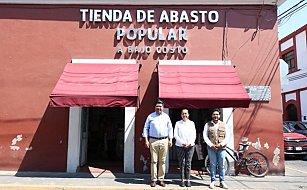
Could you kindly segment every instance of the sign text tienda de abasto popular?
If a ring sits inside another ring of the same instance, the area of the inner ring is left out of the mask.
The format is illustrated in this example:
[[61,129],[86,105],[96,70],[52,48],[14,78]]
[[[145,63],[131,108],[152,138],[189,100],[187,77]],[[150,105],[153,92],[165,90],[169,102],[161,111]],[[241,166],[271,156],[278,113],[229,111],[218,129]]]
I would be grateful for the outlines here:
[[[219,15],[218,11],[214,10],[209,11],[205,10],[179,10],[181,11],[173,10],[164,10],[160,11],[150,10],[137,10],[129,11],[131,10],[108,9],[80,9],[81,19],[83,22],[98,23],[114,22],[115,23],[147,23],[145,24],[152,27],[144,27],[145,25],[141,25],[141,27],[117,27],[115,37],[116,41],[120,41],[123,39],[131,41],[141,41],[145,40],[150,42],[157,41],[163,42],[167,41],[169,45],[156,46],[154,50],[151,45],[145,45],[141,47],[137,45],[127,45],[127,49],[128,53],[149,54],[154,51],[159,54],[174,53],[180,53],[185,54],[188,52],[188,48],[180,41],[188,41],[187,32],[187,28],[180,27],[183,24],[192,24],[199,23],[203,24],[207,22],[213,24],[219,22]],[[164,23],[180,24],[176,27],[164,28],[159,25]],[[119,44],[116,48],[116,53],[123,53],[123,48],[124,44]],[[171,43],[169,42],[180,42],[178,43]]]

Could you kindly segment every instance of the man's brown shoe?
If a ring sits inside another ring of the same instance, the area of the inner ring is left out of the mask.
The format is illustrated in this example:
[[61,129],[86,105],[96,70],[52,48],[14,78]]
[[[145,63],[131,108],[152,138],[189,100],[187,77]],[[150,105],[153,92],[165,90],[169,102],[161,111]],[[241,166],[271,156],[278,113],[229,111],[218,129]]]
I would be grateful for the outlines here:
[[156,185],[156,181],[152,181],[150,184],[151,187],[155,187]]
[[165,182],[164,181],[160,181],[160,186],[165,187]]

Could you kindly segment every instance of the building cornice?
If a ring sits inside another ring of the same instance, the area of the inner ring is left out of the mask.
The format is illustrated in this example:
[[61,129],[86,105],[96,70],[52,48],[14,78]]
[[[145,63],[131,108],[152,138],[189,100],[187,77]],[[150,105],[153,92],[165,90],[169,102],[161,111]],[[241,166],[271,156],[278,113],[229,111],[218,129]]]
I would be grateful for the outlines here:
[[69,5],[121,5],[276,5],[278,6],[287,0],[226,0],[222,1],[210,0],[179,0],[181,1],[175,0],[154,0],[156,1],[148,0],[111,0],[113,1],[107,0],[86,0],[88,1],[82,0],[0,0],[0,4],[44,4],[48,5],[52,4]]

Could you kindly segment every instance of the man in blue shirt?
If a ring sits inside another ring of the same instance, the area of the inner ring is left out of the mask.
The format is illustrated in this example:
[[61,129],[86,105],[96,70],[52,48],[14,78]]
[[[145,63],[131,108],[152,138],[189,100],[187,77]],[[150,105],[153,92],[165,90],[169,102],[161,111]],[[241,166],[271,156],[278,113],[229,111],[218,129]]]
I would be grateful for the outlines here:
[[[162,101],[158,99],[155,106],[155,112],[152,113],[147,117],[142,134],[145,140],[145,147],[150,148],[151,158],[151,182],[150,186],[155,187],[158,180],[163,188],[165,185],[164,179],[165,173],[165,165],[168,148],[172,146],[173,130],[171,121],[168,115],[162,111],[164,106]],[[158,162],[158,168],[156,167]]]

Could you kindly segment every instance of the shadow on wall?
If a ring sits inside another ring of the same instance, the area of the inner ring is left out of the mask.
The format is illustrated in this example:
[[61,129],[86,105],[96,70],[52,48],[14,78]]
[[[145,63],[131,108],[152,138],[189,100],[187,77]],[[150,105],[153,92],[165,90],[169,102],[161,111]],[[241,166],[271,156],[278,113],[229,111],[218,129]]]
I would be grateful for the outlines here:
[[142,89],[140,90],[145,91],[145,93],[140,106],[136,113],[135,130],[135,171],[143,173],[149,173],[150,169],[150,154],[149,149],[146,149],[144,143],[144,139],[143,141],[142,135],[144,124],[147,117],[150,113],[154,112],[155,103],[158,96],[157,91],[158,93],[158,76],[157,72],[153,72],[147,88],[146,90]]
[[[281,111],[267,107],[265,103],[256,103],[253,107],[252,112],[248,112],[246,109],[240,113],[239,120],[235,126],[238,125],[235,129],[236,131],[240,131],[235,138],[235,149],[239,150],[239,143],[246,140],[252,144],[248,147],[248,152],[257,151],[261,152],[268,158],[270,167],[269,174],[272,175],[285,175],[284,156],[284,146],[282,131],[282,122],[278,125],[270,126],[271,121],[268,121],[269,119],[282,121],[280,113],[280,118],[272,118],[268,117],[268,119],[261,122],[256,119],[264,116],[256,117],[266,110],[274,112]],[[243,124],[239,124],[242,118],[246,118],[247,115],[251,116],[248,120],[243,122]],[[248,174],[243,171],[242,173]]]
[[[271,108],[267,106],[270,102],[252,102],[250,103],[254,105],[252,111],[251,109],[251,113],[246,113],[247,109],[244,109],[244,110],[238,118],[237,125],[239,126],[238,128],[240,131],[243,130],[243,133],[241,134],[240,139],[247,136],[251,133],[252,127],[254,124],[257,118],[257,116],[263,108],[264,109],[269,110],[273,112],[281,112],[281,109],[271,109]],[[263,60],[262,64],[259,66],[263,67],[266,67],[265,72],[261,73],[261,80],[257,83],[260,83],[257,85],[271,86],[271,84],[276,75],[279,74],[278,71],[279,66],[278,57],[274,57],[270,60]],[[260,71],[259,72],[260,67],[259,67],[255,73],[256,73],[252,78],[249,83],[249,85],[250,85],[256,82],[256,76]],[[246,114],[248,114],[254,117],[250,117],[247,121],[242,121],[242,120]],[[265,65],[268,61],[270,64]],[[267,56],[265,59],[269,59]],[[280,131],[282,131],[282,128],[280,128]]]
[[18,170],[18,172],[25,171],[33,171],[56,172],[66,172],[67,159],[68,137],[69,112],[69,108],[61,108],[47,107],[45,112],[39,124],[31,142],[28,149],[25,154]]

